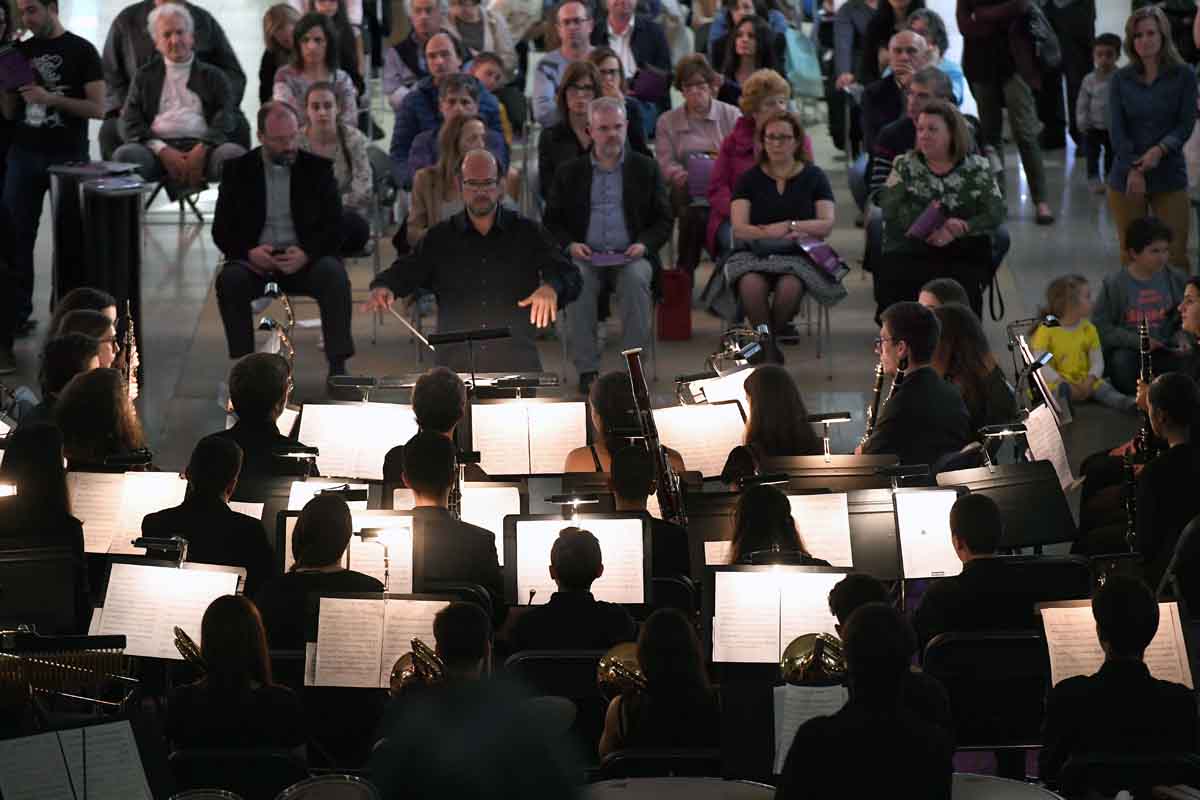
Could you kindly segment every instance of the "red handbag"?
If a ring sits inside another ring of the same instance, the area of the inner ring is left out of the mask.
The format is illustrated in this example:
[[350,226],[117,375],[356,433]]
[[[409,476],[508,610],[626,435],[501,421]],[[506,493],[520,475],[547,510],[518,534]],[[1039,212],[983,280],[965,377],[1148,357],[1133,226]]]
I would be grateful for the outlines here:
[[664,270],[660,272],[661,298],[657,311],[658,339],[665,341],[678,341],[691,339],[691,298],[692,290],[691,279],[685,270]]

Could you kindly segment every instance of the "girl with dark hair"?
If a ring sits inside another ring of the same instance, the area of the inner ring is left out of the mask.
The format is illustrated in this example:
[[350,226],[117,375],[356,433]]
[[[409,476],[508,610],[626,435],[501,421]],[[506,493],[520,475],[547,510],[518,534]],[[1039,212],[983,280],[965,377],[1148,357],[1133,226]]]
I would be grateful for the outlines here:
[[593,47],[587,58],[597,68],[600,78],[600,91],[598,96],[613,97],[623,101],[626,110],[627,132],[627,141],[634,150],[645,155],[651,155],[646,140],[645,117],[642,104],[634,98],[628,95],[628,87],[620,59],[610,47]]
[[62,319],[66,314],[76,310],[87,310],[98,311],[106,315],[114,324],[118,319],[117,298],[105,291],[89,287],[78,287],[67,292],[55,305],[53,314],[47,327],[46,334],[47,341],[58,334]]
[[358,110],[356,89],[350,74],[339,66],[337,51],[338,37],[332,21],[321,13],[306,13],[295,25],[291,63],[280,67],[275,74],[273,99],[286,103],[294,109],[299,120],[305,119],[304,101],[310,86],[318,82],[327,82],[333,85],[338,102],[338,120],[348,127],[357,127]]
[[364,69],[364,56],[359,37],[350,22],[343,0],[310,0],[308,6],[309,13],[319,13],[331,21],[336,32],[336,54],[339,68],[349,75],[356,88],[358,96],[365,94]]
[[108,316],[99,311],[81,309],[64,314],[59,325],[59,334],[80,333],[95,338],[100,342],[99,357],[99,367],[112,367],[120,348],[114,323]]
[[[594,381],[590,389],[588,399],[595,443],[569,452],[563,472],[586,472],[611,473],[612,455],[627,445],[630,433],[638,430],[638,422],[632,389],[628,375],[623,372],[610,372],[602,375]],[[668,454],[674,471],[678,474],[684,471],[684,463],[678,452],[668,448]]]
[[350,541],[353,525],[351,513],[344,500],[334,495],[318,495],[306,504],[297,520],[291,539],[291,549],[294,560],[292,567],[283,575],[270,581],[255,597],[271,649],[304,649],[307,622],[316,618],[318,607],[315,595],[321,592],[382,592],[384,587],[376,578],[344,568],[345,553]]
[[680,611],[673,609],[658,609],[642,625],[637,644],[637,660],[647,683],[644,690],[628,691],[613,699],[608,706],[599,754],[602,758],[613,751],[630,748],[679,748],[718,747],[720,740],[720,716],[717,698],[709,681],[699,641],[692,625]]
[[176,688],[168,698],[165,734],[175,748],[211,747],[231,748],[252,747],[299,748],[307,741],[299,700],[289,688],[274,684],[262,619],[254,604],[243,596],[225,595],[214,600],[203,615],[201,626],[200,649],[204,664],[204,677],[194,683]]
[[342,200],[342,238],[341,253],[348,257],[361,253],[370,236],[370,227],[367,220],[372,190],[372,172],[368,152],[369,143],[363,132],[341,121],[337,95],[333,85],[327,82],[317,82],[310,85],[304,97],[304,114],[305,122],[300,139],[300,148],[328,159],[333,163],[334,175]]
[[808,412],[793,378],[784,368],[776,365],[765,365],[755,369],[745,381],[744,387],[749,405],[743,443],[730,452],[721,475],[721,481],[734,486],[743,478],[757,474],[765,458],[789,456],[816,455],[823,453],[823,443],[807,422]]
[[717,96],[720,101],[733,105],[739,102],[743,85],[757,69],[779,69],[780,63],[771,41],[773,37],[769,28],[761,19],[748,15],[735,25],[730,36],[733,45],[726,49],[721,66],[724,81]]
[[709,32],[708,56],[714,67],[723,64],[732,41],[731,32],[743,21],[748,18],[757,19],[768,26],[770,48],[777,63],[782,63],[786,49],[785,35],[790,25],[784,13],[780,10],[775,2],[766,2],[762,0],[724,0],[722,10],[715,16]]
[[862,51],[862,59],[857,72],[858,82],[865,85],[880,79],[887,64],[880,64],[880,51],[886,52],[890,40],[893,34],[904,29],[908,16],[914,11],[925,8],[925,0],[885,0],[877,8],[868,26]]
[[107,471],[106,461],[112,457],[132,454],[145,448],[145,440],[141,426],[127,393],[124,379],[119,370],[98,368],[77,375],[68,382],[59,396],[54,409],[56,422],[63,435],[65,455],[70,469]]
[[948,303],[934,308],[933,312],[941,324],[941,332],[932,362],[933,367],[943,378],[958,387],[969,414],[971,431],[977,432],[984,426],[1006,423],[1019,420],[1015,396],[991,350],[979,319],[968,307],[959,303]]
[[806,549],[792,515],[790,502],[785,494],[773,485],[759,484],[747,488],[741,495],[736,506],[730,560],[731,564],[769,563],[814,566],[830,566],[827,561],[813,557]]

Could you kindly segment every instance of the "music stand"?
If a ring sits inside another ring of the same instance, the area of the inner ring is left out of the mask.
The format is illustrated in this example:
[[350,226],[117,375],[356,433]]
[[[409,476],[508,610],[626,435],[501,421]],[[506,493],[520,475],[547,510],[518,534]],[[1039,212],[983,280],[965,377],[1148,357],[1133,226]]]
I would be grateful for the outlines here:
[[810,424],[820,424],[824,427],[822,437],[825,463],[832,463],[831,442],[831,425],[850,422],[852,418],[850,412],[843,411],[808,415],[806,422]]
[[802,490],[821,489],[833,491],[844,491],[889,488],[892,482],[889,476],[880,472],[880,468],[894,466],[900,463],[895,455],[829,455],[811,456],[770,457],[764,460],[761,471],[768,474],[783,473],[789,476],[788,490]]
[[892,489],[853,490],[847,493],[852,552],[855,571],[865,573],[881,581],[896,581],[902,578],[902,564],[899,553],[897,526]]
[[936,484],[943,487],[961,487],[972,493],[984,494],[997,502],[1005,527],[998,548],[1007,550],[1033,546],[1038,553],[1043,545],[1075,541],[1077,530],[1065,495],[1051,461],[1042,461],[997,465],[939,473]]

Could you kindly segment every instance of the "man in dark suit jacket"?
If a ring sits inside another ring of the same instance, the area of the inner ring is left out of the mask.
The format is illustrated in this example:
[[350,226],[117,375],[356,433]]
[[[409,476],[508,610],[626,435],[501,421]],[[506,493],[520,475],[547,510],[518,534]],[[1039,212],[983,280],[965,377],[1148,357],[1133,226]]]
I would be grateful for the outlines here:
[[595,600],[590,590],[593,582],[603,574],[602,556],[598,539],[588,531],[566,526],[560,533],[551,550],[550,573],[558,588],[546,604],[531,607],[515,622],[509,635],[509,643],[513,652],[532,650],[606,650],[619,643],[636,640],[636,626],[625,608],[617,604]]
[[1142,658],[1159,627],[1159,606],[1148,588],[1137,579],[1111,576],[1095,594],[1092,605],[1098,635],[1106,660],[1095,675],[1071,677],[1054,686],[1048,694],[1043,729],[1043,746],[1039,755],[1040,777],[1053,787],[1057,786],[1060,770],[1071,756],[1089,754],[1149,755],[1197,752],[1197,715],[1195,694],[1185,686],[1153,678]]
[[200,440],[193,451],[185,473],[188,480],[187,495],[180,505],[147,515],[142,521],[142,535],[149,537],[181,536],[188,541],[188,561],[246,568],[245,594],[253,595],[264,582],[278,572],[261,520],[234,511],[227,506],[237,484],[242,462],[242,451],[232,440],[218,435],[210,435]]
[[856,452],[863,454],[895,454],[902,464],[934,464],[939,457],[958,451],[972,440],[968,413],[958,390],[938,374],[930,363],[940,335],[940,325],[933,312],[915,302],[894,303],[883,312],[880,336],[877,343],[885,374],[893,375],[904,370],[905,377],[881,409],[871,434]]
[[277,354],[252,353],[239,360],[229,372],[229,398],[238,421],[231,427],[214,435],[227,438],[239,446],[243,454],[240,476],[243,484],[284,476],[304,476],[311,473],[308,460],[280,455],[281,451],[294,451],[303,445],[279,432],[278,420],[286,405],[291,389],[290,369],[285,358]]
[[351,301],[349,278],[339,258],[342,205],[330,160],[299,150],[299,118],[287,104],[272,102],[262,105],[258,115],[258,135],[262,146],[226,163],[213,224],[213,239],[227,260],[216,280],[217,295],[231,358],[238,358],[255,350],[250,305],[272,281],[286,293],[313,296],[318,302],[330,375],[345,374],[345,362],[354,352],[350,329]]
[[568,339],[584,395],[598,374],[601,356],[595,334],[598,300],[603,288],[615,282],[614,292],[622,315],[622,350],[648,346],[651,333],[652,285],[659,266],[658,253],[671,235],[672,219],[664,182],[655,160],[625,149],[627,123],[624,103],[616,98],[597,98],[589,107],[589,131],[593,140],[593,151],[558,168],[542,220],[580,269],[584,287],[568,311]]
[[455,519],[448,510],[448,498],[455,479],[455,446],[449,438],[434,431],[420,431],[405,444],[403,479],[414,495],[414,533],[421,538],[421,563],[415,566],[427,580],[478,584],[488,591],[493,605],[493,622],[498,627],[506,616],[502,579],[497,554],[494,534],[487,530]]

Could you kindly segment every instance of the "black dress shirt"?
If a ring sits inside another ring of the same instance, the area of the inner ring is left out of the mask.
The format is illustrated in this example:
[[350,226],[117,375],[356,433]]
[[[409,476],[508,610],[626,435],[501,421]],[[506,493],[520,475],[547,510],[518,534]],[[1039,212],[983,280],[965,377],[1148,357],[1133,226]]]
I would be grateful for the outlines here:
[[972,440],[967,410],[957,388],[944,381],[930,366],[911,371],[882,408],[871,435],[862,447],[862,454],[895,454],[902,464],[934,464],[940,456],[959,450]]
[[904,92],[893,76],[887,76],[866,86],[862,98],[862,109],[864,144],[864,149],[868,154],[872,153],[876,138],[885,126],[898,119],[904,114],[905,98]]
[[[490,231],[483,237],[470,222],[465,211],[433,226],[412,253],[399,259],[373,281],[370,288],[387,287],[398,297],[405,297],[423,288],[432,291],[438,298],[438,332],[510,326],[513,338],[474,343],[474,365],[476,372],[541,371],[541,363],[534,340],[535,327],[530,322],[530,309],[516,305],[545,283],[556,291],[560,310],[577,297],[582,286],[579,272],[540,225],[501,207]],[[436,362],[461,372],[470,371],[467,344],[439,345],[436,350]]]
[[165,729],[166,738],[175,746],[181,748],[223,747],[256,747],[291,748],[304,744],[307,739],[300,700],[290,689],[278,685],[262,686],[238,693],[214,690],[202,681],[178,687],[170,694]]
[[513,653],[530,650],[606,650],[619,643],[636,640],[636,627],[628,612],[621,605],[595,600],[591,592],[571,592],[557,591],[545,605],[533,607],[516,620],[509,638]]
[[[1190,442],[1175,446],[1144,467],[1137,481],[1137,546],[1144,559],[1146,580],[1155,591],[1175,551],[1179,535],[1190,520],[1200,512],[1200,495],[1196,491],[1200,474],[1200,453]],[[1186,557],[1182,558],[1176,568],[1189,603],[1197,596],[1197,579],[1200,575],[1200,565],[1194,555],[1200,542],[1192,541],[1186,549]]]
[[483,528],[455,519],[447,509],[439,507],[418,507],[413,509],[415,528],[421,532],[423,545],[422,574],[426,580],[474,583],[486,588],[493,605],[493,622],[497,628],[503,622],[506,612],[501,571],[499,566],[494,533]]
[[297,476],[307,475],[308,461],[303,459],[280,457],[274,454],[282,449],[297,447],[299,443],[281,434],[275,421],[260,423],[240,419],[232,428],[214,434],[232,440],[242,448],[243,462],[240,478],[243,482],[258,481],[274,477]]

